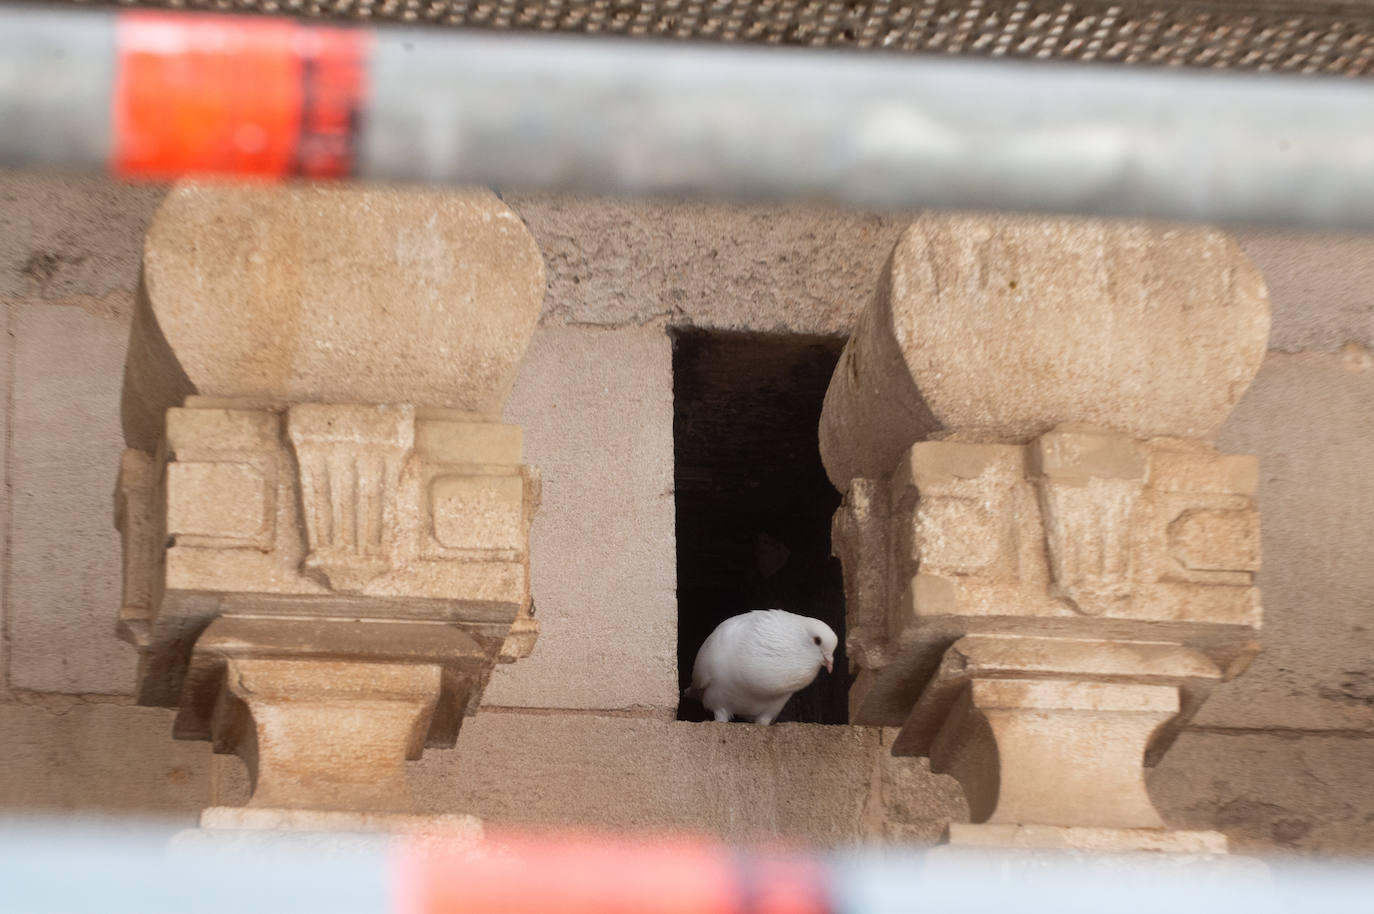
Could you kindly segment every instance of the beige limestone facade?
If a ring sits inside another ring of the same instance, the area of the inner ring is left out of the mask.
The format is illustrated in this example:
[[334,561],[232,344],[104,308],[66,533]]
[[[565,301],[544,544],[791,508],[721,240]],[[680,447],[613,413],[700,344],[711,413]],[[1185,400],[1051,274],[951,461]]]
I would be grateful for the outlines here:
[[[483,394],[442,389],[462,379],[417,375],[415,353],[344,376],[337,399],[302,377],[272,390],[216,388],[231,342],[163,334],[201,395],[156,432],[183,440],[171,465],[166,519],[203,553],[250,556],[277,589],[383,599],[429,583],[400,580],[414,559],[401,547],[346,556],[318,530],[306,539],[316,558],[272,556],[282,514],[308,493],[308,473],[284,472],[312,450],[326,468],[340,422],[419,486],[436,556],[458,547],[444,513],[494,503],[468,472],[424,471],[426,449],[462,446],[509,458],[512,426],[522,435],[491,490],[526,497],[530,466],[539,468],[539,511],[481,524],[491,547],[509,548],[528,528],[529,582],[511,581],[513,605],[527,585],[540,631],[530,656],[492,666],[490,620],[475,620],[472,641],[377,657],[332,647],[316,663],[366,665],[367,677],[346,679],[393,708],[395,723],[369,744],[394,767],[388,781],[353,785],[347,808],[477,817],[493,823],[689,829],[739,841],[780,837],[827,846],[874,839],[933,844],[950,828],[987,843],[987,797],[911,754],[907,721],[853,711],[849,725],[787,723],[765,728],[679,721],[673,443],[673,334],[685,330],[845,338],[874,296],[892,251],[914,219],[813,210],[504,195],[543,263],[542,304],[507,377],[494,363]],[[1041,588],[1053,576],[1063,594],[1037,612],[1100,620],[1046,658],[1005,646],[1006,631],[962,631],[963,669],[1017,669],[1048,663],[1103,666],[1091,688],[979,686],[958,699],[985,716],[1009,705],[1119,716],[1121,757],[1138,765],[1113,795],[1118,822],[1092,815],[1059,825],[1081,829],[1168,825],[1205,852],[1220,833],[1234,852],[1374,852],[1374,564],[1367,560],[1374,533],[1374,299],[1369,238],[1231,232],[1253,270],[1232,277],[1237,288],[1261,276],[1269,291],[1270,330],[1198,331],[1254,381],[1197,376],[1198,399],[1169,403],[1136,385],[1131,425],[1100,447],[1031,428],[1022,440],[930,441],[945,448],[976,448],[989,476],[957,481],[1024,504],[998,522],[1041,523],[1043,510],[1074,524],[1073,492],[1048,484],[1068,451],[1114,468],[1093,478],[1138,486],[1140,525],[1113,580],[1133,582],[1129,600],[1067,553],[1050,553],[1023,578],[991,575],[986,587]],[[196,733],[189,709],[141,705],[139,654],[114,631],[121,606],[132,638],[152,585],[130,585],[112,496],[122,467],[125,537],[150,474],[124,447],[155,456],[154,434],[120,422],[129,340],[149,340],[146,306],[170,281],[149,264],[140,292],[142,247],[168,189],[42,176],[0,178],[0,296],[6,305],[3,602],[0,606],[0,809],[160,818],[193,824],[205,808],[304,802],[289,767],[259,767],[255,792],[245,762]],[[346,635],[208,630],[222,648],[191,671],[214,683],[214,663],[234,664],[253,701],[298,700],[323,681],[277,659],[274,638],[299,646]],[[1192,622],[1190,607],[1229,626],[1226,637],[1161,637],[1155,650],[1102,648],[1121,633],[1101,620]],[[446,743],[432,697],[467,671],[483,684],[480,707]],[[964,585],[1004,559],[966,553],[953,541],[943,555]],[[971,616],[986,597],[923,583],[920,597]],[[930,448],[906,462],[910,485],[936,484],[943,456]],[[1017,797],[1013,783],[1002,797],[1020,804],[993,822],[1037,823],[1035,788]],[[1152,768],[1137,763],[1161,720],[1180,720]],[[1254,627],[1248,589],[1264,597],[1258,655],[1237,633]],[[387,253],[431,263],[442,233]],[[325,399],[348,414],[290,416],[290,403]],[[364,257],[372,240],[360,225],[340,223],[339,234]],[[968,523],[954,491],[933,526]],[[368,376],[417,392],[405,399],[367,388]],[[191,271],[220,302],[227,277]],[[1146,367],[1175,355],[1143,347],[1130,356]],[[171,223],[168,246],[186,245],[195,227]],[[284,383],[269,346],[259,374]],[[376,281],[322,272],[348,290]],[[266,479],[301,487],[274,501]],[[1179,411],[1205,412],[1197,427],[1177,426]],[[289,730],[291,712],[252,713]],[[203,562],[183,565],[183,575],[214,574]],[[285,586],[280,568],[312,568]],[[204,503],[206,487],[238,497]],[[1104,779],[1131,766],[1104,762]],[[236,216],[267,231],[260,213]],[[434,285],[417,279],[407,302]],[[377,408],[407,401],[411,414]]]

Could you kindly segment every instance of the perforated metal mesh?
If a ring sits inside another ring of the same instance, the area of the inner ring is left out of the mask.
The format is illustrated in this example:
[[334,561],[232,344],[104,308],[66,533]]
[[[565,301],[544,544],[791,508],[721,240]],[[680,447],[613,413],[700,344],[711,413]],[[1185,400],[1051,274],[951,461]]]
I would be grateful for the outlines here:
[[815,47],[829,47],[1226,69],[1362,76],[1374,69],[1374,6],[1365,3],[1167,2],[1118,2],[1033,0],[638,0],[127,0],[124,5],[205,10],[287,13],[314,18],[413,23],[526,31],[601,34]]

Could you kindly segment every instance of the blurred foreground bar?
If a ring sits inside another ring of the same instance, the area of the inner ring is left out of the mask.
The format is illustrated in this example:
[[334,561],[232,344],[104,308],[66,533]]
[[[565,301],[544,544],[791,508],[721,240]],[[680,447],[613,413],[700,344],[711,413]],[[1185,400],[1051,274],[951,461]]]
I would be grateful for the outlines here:
[[0,7],[0,167],[73,169],[152,178],[197,175],[374,179],[613,194],[669,194],[721,199],[838,203],[876,209],[964,208],[1354,228],[1374,228],[1374,92],[1361,81],[1063,64],[1036,64],[773,48],[672,45],[636,40],[481,34],[440,29],[349,29],[278,18]]
[[145,826],[86,825],[0,821],[0,912],[136,914],[327,911],[336,914],[775,914],[909,914],[916,911],[955,911],[965,914],[1259,914],[1314,911],[1330,914],[1367,914],[1374,891],[1374,870],[1367,864],[1297,861],[1278,863],[1158,854],[1103,857],[1056,852],[986,853],[880,848],[817,856],[772,849],[740,850],[689,836],[500,833],[459,841],[416,835],[271,834],[156,831]]

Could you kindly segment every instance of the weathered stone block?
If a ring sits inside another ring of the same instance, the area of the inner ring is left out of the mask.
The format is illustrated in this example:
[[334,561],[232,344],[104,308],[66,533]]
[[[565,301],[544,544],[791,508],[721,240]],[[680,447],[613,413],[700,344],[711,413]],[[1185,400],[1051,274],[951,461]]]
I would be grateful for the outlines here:
[[891,475],[891,516],[911,520],[896,531],[902,565],[898,573],[905,577],[921,569],[934,573],[998,573],[1007,559],[1011,544],[1013,511],[1010,502],[1012,482],[1021,478],[1024,458],[1019,447],[995,445],[970,445],[958,442],[922,442],[913,446]]
[[1094,480],[1143,480],[1148,467],[1148,455],[1140,443],[1127,437],[1093,431],[1081,431],[1069,429],[1056,429],[1035,439],[1026,453],[1030,475],[1045,477],[1057,483],[1087,485]]
[[[986,503],[970,498],[956,498],[932,496],[921,500],[919,508],[915,513],[910,560],[913,567],[924,567],[954,574],[975,573],[994,563],[1001,554],[1004,520],[987,507]],[[957,530],[958,536],[950,535]]]
[[1001,480],[1022,476],[1025,459],[1021,449],[1013,445],[997,444],[972,444],[956,441],[923,441],[914,443],[895,469],[894,484],[900,488],[913,487],[921,492],[955,495],[967,490],[966,484],[989,478]]
[[1169,524],[1168,533],[1172,554],[1187,569],[1197,571],[1222,571],[1255,572],[1260,568],[1260,533],[1258,512],[1251,510],[1226,510],[1192,509],[1184,512]]
[[[851,688],[851,705],[867,687],[871,678],[867,673],[883,664],[881,649],[890,637],[900,634],[900,627],[890,631],[889,594],[895,584],[890,551],[891,526],[889,487],[880,480],[855,480],[832,519],[831,529],[832,549],[844,568],[846,627],[846,654],[859,669],[859,678]],[[908,547],[902,552],[910,559],[911,551]]]
[[871,294],[873,278],[905,224],[902,218],[835,209],[789,206],[735,206],[676,200],[615,199],[503,192],[503,199],[525,219],[550,267],[545,321],[550,324],[616,326],[668,323],[709,329],[838,336],[848,332],[858,305]]
[[120,531],[123,557],[122,594],[117,629],[125,639],[137,643],[147,641],[153,610],[153,592],[156,585],[156,558],[166,539],[156,505],[160,484],[158,463],[148,454],[127,448],[123,453],[115,490],[115,526]]
[[434,537],[444,548],[455,549],[521,551],[524,545],[523,502],[523,480],[518,476],[467,476],[448,475],[436,477],[430,484],[429,494]]
[[1157,442],[1150,461],[1150,487],[1161,492],[1221,493],[1253,497],[1258,489],[1260,458],[1247,455],[1223,455],[1219,457],[1212,451],[1196,442],[1173,441],[1164,439]]
[[484,699],[489,705],[543,708],[619,709],[648,708],[671,713],[678,703],[674,526],[671,341],[660,327],[620,329],[550,328],[536,333],[504,418],[523,427],[529,462],[541,466],[544,502],[531,530],[532,595],[544,634],[534,654],[514,667],[498,667]]
[[222,541],[225,547],[270,548],[274,512],[268,508],[274,499],[275,486],[270,487],[261,470],[249,464],[229,462],[213,463],[177,462],[166,466],[167,532],[186,545],[186,539]]
[[186,675],[174,732],[181,739],[210,740],[218,753],[234,753],[246,761],[254,782],[251,806],[404,813],[411,806],[402,763],[419,757],[425,746],[453,746],[464,716],[472,710],[494,663],[493,648],[454,625],[422,620],[359,621],[330,618],[303,619],[223,615],[198,636]]
[[507,467],[519,465],[523,457],[523,433],[520,425],[459,421],[452,418],[445,411],[419,410],[417,416],[422,420],[416,425],[414,443],[416,452],[424,458],[438,462],[471,466],[494,466]]
[[278,447],[280,419],[274,412],[246,407],[233,408],[194,397],[187,401],[186,408],[170,408],[165,415],[165,435],[163,446],[169,458],[191,461],[225,455],[253,455]]

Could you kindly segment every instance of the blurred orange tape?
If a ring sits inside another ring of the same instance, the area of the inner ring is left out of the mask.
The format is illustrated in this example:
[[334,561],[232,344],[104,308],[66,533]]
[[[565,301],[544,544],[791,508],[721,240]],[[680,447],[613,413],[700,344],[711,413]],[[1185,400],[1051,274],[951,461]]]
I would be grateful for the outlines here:
[[364,102],[368,34],[350,29],[303,26],[289,20],[222,16],[190,17],[156,13],[121,13],[117,26],[118,68],[113,116],[115,135],[113,170],[121,176],[163,179],[183,174],[211,174],[281,178],[294,175],[316,178],[345,177],[352,173],[359,116]]
[[823,867],[814,862],[781,854],[735,855],[719,845],[681,838],[612,841],[605,838],[579,835],[543,838],[497,836],[468,845],[414,839],[401,850],[393,883],[399,892],[393,909],[400,914],[826,914],[829,908]]

